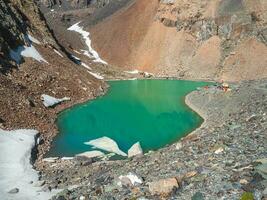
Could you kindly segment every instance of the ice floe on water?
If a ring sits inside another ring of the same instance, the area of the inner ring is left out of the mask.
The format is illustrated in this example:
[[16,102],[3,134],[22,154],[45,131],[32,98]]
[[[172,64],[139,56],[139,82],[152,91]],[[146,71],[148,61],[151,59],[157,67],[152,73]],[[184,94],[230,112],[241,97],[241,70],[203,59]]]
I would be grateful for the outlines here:
[[34,184],[38,182],[38,176],[37,171],[34,170],[31,164],[31,153],[36,144],[36,135],[39,133],[35,130],[23,130],[5,131],[0,128],[0,199],[25,200],[29,200],[33,199],[38,200],[45,200],[49,199],[59,191],[46,192],[42,191],[42,188]]
[[91,45],[91,41],[89,37],[90,35],[90,33],[86,31],[84,31],[82,27],[79,26],[80,22],[78,22],[67,29],[67,30],[72,31],[74,31],[80,33],[85,41],[86,44],[88,48],[88,50],[82,50],[84,54],[85,55],[92,59],[93,59],[94,62],[98,62],[103,64],[107,64],[107,62],[106,62],[100,58],[97,52],[93,49]]
[[42,95],[41,96],[41,97],[43,101],[44,106],[47,107],[51,107],[60,103],[64,101],[68,101],[71,99],[67,97],[61,98],[60,99],[44,94]]
[[117,155],[126,156],[127,156],[127,154],[120,150],[116,142],[110,138],[106,137],[102,137],[100,138],[86,142],[83,144],[94,146],[92,147],[96,148],[109,152],[116,153]]
[[10,56],[17,64],[21,63],[22,56],[25,57],[29,57],[34,59],[40,62],[43,62],[48,63],[41,55],[36,49],[33,45],[29,45],[31,46],[20,46],[18,47],[14,50],[10,50]]

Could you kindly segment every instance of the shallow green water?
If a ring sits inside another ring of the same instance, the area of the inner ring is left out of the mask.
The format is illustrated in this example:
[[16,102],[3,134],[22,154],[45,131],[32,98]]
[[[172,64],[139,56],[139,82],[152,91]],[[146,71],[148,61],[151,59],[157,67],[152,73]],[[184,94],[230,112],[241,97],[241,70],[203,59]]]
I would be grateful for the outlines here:
[[204,82],[198,82],[175,80],[136,80],[132,81],[115,81],[109,82],[111,87],[106,95],[95,100],[76,106],[61,113],[58,117],[57,124],[59,128],[59,132],[54,141],[48,156],[72,156],[78,153],[92,150],[90,146],[83,144],[85,142],[105,136],[110,138],[117,142],[121,150],[127,153],[128,149],[135,143],[139,141],[144,151],[154,150],[160,148],[176,141],[198,127],[202,122],[202,118],[185,105],[184,100],[186,95],[197,88],[209,84]]

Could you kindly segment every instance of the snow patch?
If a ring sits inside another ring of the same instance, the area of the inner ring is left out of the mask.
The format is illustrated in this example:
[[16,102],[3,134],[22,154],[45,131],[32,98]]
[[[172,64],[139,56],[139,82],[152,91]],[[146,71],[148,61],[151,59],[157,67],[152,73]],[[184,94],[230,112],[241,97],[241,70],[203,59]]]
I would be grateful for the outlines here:
[[61,160],[73,160],[73,157],[62,157]]
[[[37,171],[34,170],[30,162],[32,149],[36,146],[35,139],[38,132],[35,130],[23,130],[5,131],[0,128],[0,189],[1,199],[5,199],[20,200],[22,199],[29,200],[27,199],[45,200],[49,199],[56,194],[56,191],[50,192],[43,192],[40,187],[34,187],[35,182],[38,182],[38,176]],[[19,192],[15,194],[8,193],[11,189],[18,188]],[[29,184],[32,180],[34,184]]]
[[44,106],[47,107],[51,107],[60,103],[64,101],[68,101],[71,99],[67,97],[65,97],[60,99],[44,94],[42,95],[41,96],[41,97],[43,101]]
[[10,50],[10,57],[19,64],[21,61],[21,56],[26,57],[30,57],[40,62],[43,62],[48,63],[40,54],[36,49],[34,46],[30,45],[31,46],[22,46],[16,47],[18,48],[14,50]]
[[72,51],[76,52],[74,53],[81,54],[79,51],[75,50]]
[[89,37],[90,35],[90,33],[82,29],[84,28],[79,26],[80,22],[78,22],[67,29],[67,30],[72,31],[74,31],[80,33],[85,41],[86,44],[88,48],[88,52],[87,50],[82,50],[84,54],[85,55],[92,59],[93,59],[94,62],[98,62],[103,64],[107,64],[107,62],[106,62],[100,58],[97,52],[93,49],[91,45],[91,41]]
[[88,70],[92,70],[92,68],[87,65],[87,64],[82,62],[81,65],[88,69]]
[[126,73],[133,74],[138,74],[139,72],[139,70],[134,70],[132,71],[125,71]]
[[102,157],[106,154],[102,153],[104,152],[98,151],[94,150],[96,151],[89,151],[75,155],[77,156],[81,156],[89,158]]
[[41,42],[29,34],[27,34],[27,38],[32,42],[39,45],[41,44]]
[[127,154],[120,150],[116,142],[110,138],[106,137],[102,137],[100,138],[86,142],[84,144],[93,146],[93,147],[106,151],[115,153],[122,156],[127,156]]
[[64,57],[63,56],[60,52],[55,49],[53,49],[55,53],[59,55],[60,57]]
[[104,77],[98,74],[92,72],[88,72],[97,79],[102,80],[104,79]]
[[55,162],[60,158],[58,157],[47,157],[49,158],[44,158],[43,161],[46,162],[54,163]]

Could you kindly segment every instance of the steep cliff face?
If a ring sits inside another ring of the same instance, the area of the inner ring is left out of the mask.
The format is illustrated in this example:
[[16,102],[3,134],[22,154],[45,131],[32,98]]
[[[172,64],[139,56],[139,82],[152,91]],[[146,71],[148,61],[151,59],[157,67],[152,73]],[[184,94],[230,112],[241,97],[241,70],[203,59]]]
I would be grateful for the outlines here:
[[110,63],[129,69],[137,69],[150,71],[159,75],[176,76],[187,78],[222,79],[235,81],[237,80],[262,78],[267,76],[267,61],[265,56],[267,52],[267,13],[266,15],[267,3],[265,0],[231,0],[219,1],[221,0],[210,1],[206,0],[202,1],[192,0],[188,1],[182,0],[159,0],[146,1],[136,0],[129,6],[122,9],[89,29],[92,35],[93,45],[100,55]]

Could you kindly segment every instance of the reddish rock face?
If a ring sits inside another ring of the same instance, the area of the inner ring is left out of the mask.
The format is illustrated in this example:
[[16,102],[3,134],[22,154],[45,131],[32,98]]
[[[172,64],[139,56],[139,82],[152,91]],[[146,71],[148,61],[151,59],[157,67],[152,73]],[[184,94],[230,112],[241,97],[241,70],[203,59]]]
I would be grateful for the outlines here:
[[[264,67],[267,63],[264,58],[256,68],[251,65],[255,59],[256,54],[248,54],[246,58],[247,67],[230,69],[229,58],[239,46],[246,46],[247,40],[254,38],[258,41],[258,44],[263,51],[266,51],[266,37],[264,33],[264,27],[266,28],[267,17],[263,10],[267,8],[267,1],[244,1],[240,0],[230,1],[198,1],[194,0],[186,1],[181,0],[171,1],[144,1],[138,0],[133,4],[124,8],[92,27],[90,29],[93,46],[108,63],[113,64],[125,69],[138,69],[152,72],[159,75],[176,76],[183,74],[186,78],[213,79],[219,80],[226,77],[231,81],[237,81],[241,80],[267,77]],[[256,70],[256,76],[249,71]],[[238,73],[243,76],[230,75]],[[260,31],[262,36],[257,35]],[[228,71],[226,76],[224,71]]]

